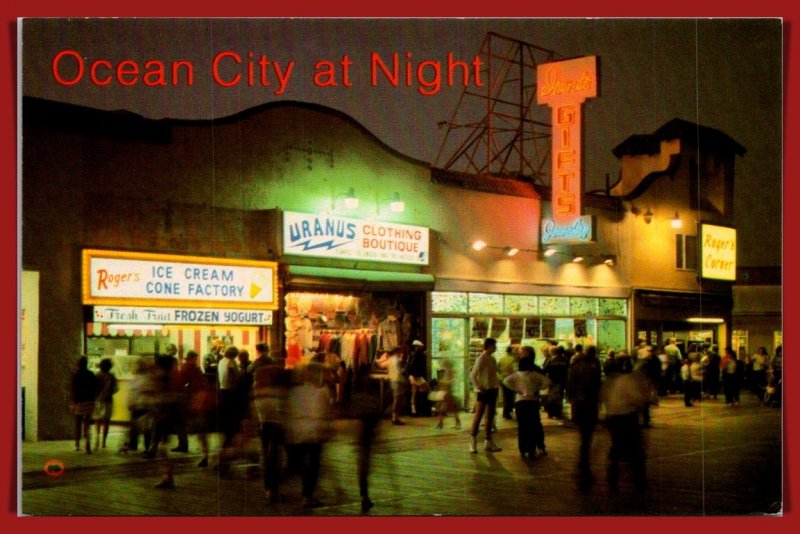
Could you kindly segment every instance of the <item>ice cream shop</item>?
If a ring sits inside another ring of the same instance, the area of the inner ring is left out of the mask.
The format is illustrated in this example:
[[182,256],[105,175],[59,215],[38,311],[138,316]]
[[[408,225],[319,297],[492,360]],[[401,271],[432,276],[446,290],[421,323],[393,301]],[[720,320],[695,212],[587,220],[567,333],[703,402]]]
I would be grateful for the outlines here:
[[140,359],[166,352],[168,345],[174,344],[178,351],[176,356],[181,363],[186,352],[193,350],[202,356],[208,352],[215,339],[221,340],[224,346],[253,347],[258,341],[270,341],[277,290],[277,266],[274,262],[89,249],[82,251],[82,302],[84,306],[85,328],[84,345],[91,369],[96,369],[103,358],[112,358],[120,389],[114,405],[113,421],[125,421],[129,419],[126,400],[128,381],[132,376]]

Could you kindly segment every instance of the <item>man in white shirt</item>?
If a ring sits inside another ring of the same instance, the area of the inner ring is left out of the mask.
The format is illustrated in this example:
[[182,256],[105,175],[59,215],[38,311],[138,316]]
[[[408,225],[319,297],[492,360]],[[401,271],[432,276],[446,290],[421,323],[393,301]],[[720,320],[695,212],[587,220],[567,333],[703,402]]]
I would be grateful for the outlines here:
[[393,396],[392,409],[392,424],[397,425],[401,425],[405,424],[400,418],[401,399],[404,393],[405,379],[402,373],[403,369],[403,355],[398,347],[392,347],[388,352],[383,355],[376,361],[379,367],[387,369],[387,377],[389,380]]
[[232,445],[234,435],[238,432],[240,420],[240,413],[237,395],[237,387],[240,376],[240,372],[236,360],[239,350],[232,346],[226,349],[223,358],[218,364],[219,398],[219,408],[220,424],[224,437],[223,448]]
[[492,441],[492,432],[497,399],[499,390],[499,382],[497,374],[497,363],[493,356],[496,349],[496,339],[487,337],[484,342],[484,349],[481,355],[477,358],[474,366],[470,373],[470,379],[476,391],[476,403],[471,432],[470,449],[471,453],[477,453],[477,437],[481,420],[485,412],[487,417],[485,428],[486,437],[484,447],[487,452],[498,452],[502,450]]

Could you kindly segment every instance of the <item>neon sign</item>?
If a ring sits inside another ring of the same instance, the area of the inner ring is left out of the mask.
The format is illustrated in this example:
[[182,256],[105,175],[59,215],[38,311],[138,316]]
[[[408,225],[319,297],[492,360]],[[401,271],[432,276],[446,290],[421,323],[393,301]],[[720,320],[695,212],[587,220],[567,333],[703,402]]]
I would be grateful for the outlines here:
[[552,216],[557,226],[569,226],[582,214],[581,197],[581,105],[588,98],[597,96],[596,56],[588,56],[580,58],[537,65],[537,103],[550,105],[552,112]]
[[541,242],[545,244],[587,242],[592,241],[593,237],[593,222],[591,216],[580,216],[568,225],[557,225],[553,219],[544,219],[542,223],[541,238]]

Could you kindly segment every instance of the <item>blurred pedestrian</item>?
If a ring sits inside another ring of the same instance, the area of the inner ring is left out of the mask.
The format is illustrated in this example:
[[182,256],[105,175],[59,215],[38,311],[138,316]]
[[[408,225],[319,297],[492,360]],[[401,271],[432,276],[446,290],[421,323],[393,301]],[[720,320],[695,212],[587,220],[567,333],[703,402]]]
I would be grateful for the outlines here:
[[456,398],[454,397],[452,389],[455,379],[455,372],[452,362],[447,357],[441,361],[441,367],[437,372],[437,389],[440,400],[437,401],[437,412],[438,420],[436,428],[443,429],[444,419],[448,413],[452,413],[454,417],[455,421],[454,429],[461,429],[461,422],[458,413],[459,409]]
[[80,356],[77,362],[76,369],[71,378],[71,390],[70,409],[74,418],[74,434],[75,450],[80,451],[80,441],[82,434],[85,439],[85,452],[91,455],[91,425],[98,389],[98,379],[88,368],[88,360],[87,356]]
[[284,498],[279,493],[279,485],[281,474],[282,456],[281,452],[285,446],[285,433],[287,401],[290,383],[290,371],[285,369],[283,360],[269,357],[266,343],[261,350],[257,349],[259,355],[250,367],[253,382],[252,391],[253,402],[259,422],[262,453],[264,490],[270,504],[281,502]]
[[331,424],[332,412],[325,383],[323,366],[317,363],[310,363],[295,366],[294,379],[289,391],[287,410],[286,435],[286,444],[292,451],[292,455],[299,464],[302,480],[303,507],[309,509],[324,505],[314,495],[319,478],[323,445],[331,436]]
[[144,451],[148,451],[151,445],[152,431],[152,422],[151,411],[152,407],[145,402],[152,397],[156,388],[155,379],[154,364],[149,358],[141,357],[137,360],[133,375],[128,385],[128,392],[127,403],[130,416],[130,425],[127,442],[123,445],[121,452],[138,451],[139,434],[143,436]]
[[611,437],[611,446],[608,458],[607,482],[611,491],[618,491],[621,460],[628,460],[632,467],[634,483],[637,490],[642,491],[646,486],[645,459],[639,422],[639,414],[644,403],[649,402],[649,385],[642,375],[633,372],[633,365],[629,358],[619,358],[617,371],[608,376],[601,389],[601,396],[605,411],[605,422]]
[[372,456],[372,450],[377,434],[381,417],[381,401],[379,384],[370,375],[370,365],[360,365],[353,370],[351,390],[345,399],[342,411],[343,416],[357,420],[358,467],[357,472],[362,513],[367,513],[374,505],[369,496],[369,478]]
[[117,393],[119,389],[116,377],[110,372],[113,366],[113,361],[109,358],[103,358],[99,364],[100,370],[96,375],[97,379],[98,391],[95,403],[93,418],[95,422],[95,449],[101,448],[101,435],[102,437],[102,448],[106,448],[106,443],[109,430],[109,426],[113,411],[113,396]]
[[209,448],[207,434],[211,427],[212,412],[214,408],[214,395],[199,365],[199,354],[193,350],[186,352],[183,366],[180,370],[180,381],[184,389],[186,412],[186,423],[183,427],[186,432],[197,434],[201,447],[202,457],[197,467],[204,467],[208,466]]
[[[154,406],[153,413],[153,434],[150,451],[146,454],[148,458],[160,457],[164,470],[162,477],[155,487],[161,489],[170,489],[175,487],[173,476],[173,466],[166,444],[170,434],[174,433],[184,424],[180,419],[183,415],[181,411],[181,400],[184,396],[183,386],[180,381],[177,359],[169,353],[156,357],[155,374],[157,388],[151,404]],[[163,441],[165,447],[160,446]]]
[[744,371],[743,363],[739,361],[735,353],[732,348],[726,346],[725,353],[721,361],[722,377],[722,385],[727,406],[738,406],[740,399],[740,392]]
[[599,411],[599,396],[602,377],[600,362],[596,355],[596,347],[590,344],[585,351],[579,352],[569,367],[566,383],[566,393],[567,399],[571,406],[571,419],[577,425],[580,436],[580,441],[578,471],[581,482],[585,485],[591,483],[593,477],[590,466],[590,457],[592,436],[598,421]]

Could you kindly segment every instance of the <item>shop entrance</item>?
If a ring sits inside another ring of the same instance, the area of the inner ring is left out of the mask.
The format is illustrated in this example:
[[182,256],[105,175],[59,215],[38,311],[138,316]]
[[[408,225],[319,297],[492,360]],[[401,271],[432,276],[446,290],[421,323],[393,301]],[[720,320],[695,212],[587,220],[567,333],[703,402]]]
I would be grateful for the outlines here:
[[270,327],[238,327],[218,326],[210,327],[176,326],[168,325],[161,328],[146,328],[143,324],[140,329],[133,325],[119,325],[100,323],[86,323],[85,347],[84,351],[89,361],[89,369],[96,373],[99,369],[99,363],[104,358],[111,358],[113,366],[111,372],[117,377],[119,390],[114,397],[112,423],[126,423],[130,421],[130,415],[127,407],[130,382],[141,360],[153,361],[156,355],[164,353],[168,344],[175,344],[178,349],[177,359],[181,366],[185,354],[190,350],[197,352],[201,359],[209,351],[214,339],[221,339],[224,345],[248,350],[251,355],[255,354],[255,344],[263,340],[269,341]]

